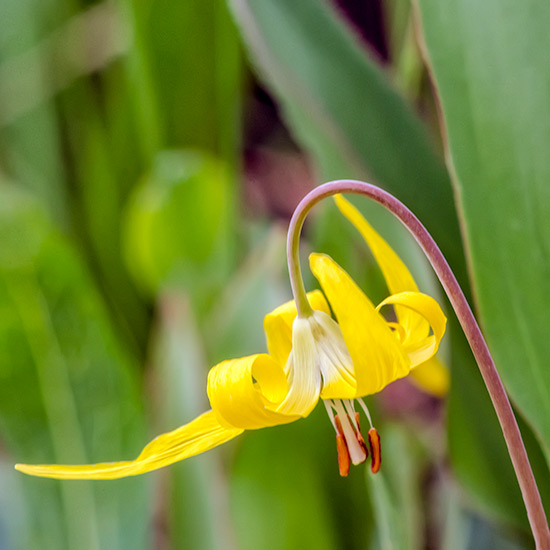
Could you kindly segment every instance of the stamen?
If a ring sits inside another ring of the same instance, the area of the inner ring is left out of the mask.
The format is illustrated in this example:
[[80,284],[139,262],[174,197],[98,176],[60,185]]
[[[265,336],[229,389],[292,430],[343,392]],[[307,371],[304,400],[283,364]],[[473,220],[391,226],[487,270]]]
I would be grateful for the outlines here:
[[366,457],[367,459],[369,454],[368,451],[366,443],[360,431],[359,413],[357,411],[354,416],[355,416],[355,419],[357,427],[357,431],[356,433],[359,444],[363,449],[365,451]]
[[[350,463],[356,465],[365,461],[369,455],[368,447],[360,431],[360,418],[359,413],[355,411],[354,402],[351,400],[337,400],[325,399],[323,402],[330,420],[336,432],[336,437],[339,467],[340,475],[344,477],[349,474]],[[375,429],[371,428],[369,432],[369,441],[373,458],[371,469],[375,473],[380,469],[380,439]],[[367,415],[370,422],[370,416],[367,409]],[[366,409],[364,403],[362,403],[363,408]]]
[[340,400],[334,400],[334,406],[338,414],[335,419],[337,422],[340,421],[340,425],[345,439],[352,463],[356,465],[366,461],[367,455],[364,449],[359,442],[356,433],[352,427],[350,420]]
[[375,428],[371,428],[368,433],[369,442],[371,451],[372,458],[371,469],[372,473],[376,473],[379,471],[381,464],[381,455],[380,436]]
[[369,424],[373,429],[373,424],[371,416],[369,411],[367,407],[362,398],[357,398],[357,399],[361,406],[369,422]]
[[333,405],[331,400],[323,400],[323,404],[324,404],[328,415],[331,422],[335,430],[338,432],[335,421],[333,410],[332,412]]
[[339,472],[342,477],[346,477],[349,473],[350,467],[350,456],[346,441],[342,431],[342,427],[338,417],[336,417],[337,431],[336,437],[338,458]]
[[355,432],[359,431],[358,430],[358,425],[356,421],[356,417],[354,405],[352,400],[342,400],[343,403],[349,418],[351,419],[354,429]]

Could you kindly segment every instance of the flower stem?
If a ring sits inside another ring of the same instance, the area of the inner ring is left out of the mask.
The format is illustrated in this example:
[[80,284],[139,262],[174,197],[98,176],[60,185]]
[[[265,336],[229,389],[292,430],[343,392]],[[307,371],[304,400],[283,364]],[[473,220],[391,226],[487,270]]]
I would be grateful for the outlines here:
[[[306,203],[306,199],[312,194],[310,193],[301,201],[294,213],[290,222],[287,237],[287,260],[289,272],[289,276],[294,300],[296,304],[298,317],[306,318],[312,315],[313,311],[308,301],[301,273],[301,269],[299,255],[299,244],[302,227],[309,210],[320,200],[325,197],[320,198],[309,205]],[[316,191],[319,187],[312,192]]]
[[325,198],[340,193],[351,193],[364,195],[377,202],[395,215],[405,226],[417,241],[432,265],[454,309],[474,355],[498,417],[521,490],[537,549],[542,550],[550,550],[550,532],[538,489],[525,448],[519,428],[506,392],[482,333],[461,288],[441,251],[431,236],[414,214],[397,199],[387,192],[371,184],[353,180],[337,180],[320,186],[311,191],[298,205],[290,222],[287,243],[287,254],[291,284],[299,315],[306,316],[312,313],[307,299],[300,271],[298,246],[301,230],[305,219],[312,207]]

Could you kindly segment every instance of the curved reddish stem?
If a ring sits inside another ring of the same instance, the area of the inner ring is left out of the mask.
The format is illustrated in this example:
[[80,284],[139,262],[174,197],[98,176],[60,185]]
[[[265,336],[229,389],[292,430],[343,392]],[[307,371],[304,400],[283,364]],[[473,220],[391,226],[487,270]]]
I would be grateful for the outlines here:
[[301,274],[299,258],[299,239],[304,220],[313,206],[325,198],[340,193],[351,193],[364,195],[377,202],[391,212],[401,221],[414,237],[428,258],[442,284],[470,345],[488,391],[499,420],[520,487],[537,548],[541,550],[550,550],[550,532],[538,489],[514,413],[500,377],[481,331],[461,288],[440,249],[423,225],[409,209],[391,194],[371,184],[353,180],[338,180],[321,185],[310,192],[300,203],[296,209],[290,222],[287,241],[287,255],[291,285],[300,317],[311,315],[311,309],[307,300]]

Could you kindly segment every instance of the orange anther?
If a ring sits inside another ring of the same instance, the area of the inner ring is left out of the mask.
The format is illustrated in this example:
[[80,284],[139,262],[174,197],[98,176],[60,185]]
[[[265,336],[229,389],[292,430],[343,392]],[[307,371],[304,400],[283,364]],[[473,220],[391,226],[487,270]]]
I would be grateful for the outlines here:
[[340,419],[338,415],[335,415],[335,418],[334,418],[336,426],[337,432],[340,435],[344,436],[344,434],[342,426]]
[[346,442],[345,438],[342,434],[338,433],[336,436],[338,459],[339,471],[341,476],[345,477],[349,474],[350,466],[350,456],[348,448]]
[[380,436],[375,428],[371,428],[368,433],[369,442],[372,456],[371,470],[373,474],[379,471],[381,464],[381,453]]

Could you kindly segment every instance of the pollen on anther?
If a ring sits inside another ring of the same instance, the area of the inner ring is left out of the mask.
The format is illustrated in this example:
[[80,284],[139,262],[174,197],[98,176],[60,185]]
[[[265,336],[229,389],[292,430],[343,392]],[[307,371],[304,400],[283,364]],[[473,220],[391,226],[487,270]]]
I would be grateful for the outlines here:
[[337,432],[336,438],[337,446],[338,460],[339,472],[342,477],[346,477],[349,473],[351,460],[348,448],[346,442],[345,437],[341,434]]
[[374,427],[369,430],[368,435],[372,458],[371,469],[372,473],[376,473],[380,470],[381,462],[381,452],[380,437],[376,429]]

